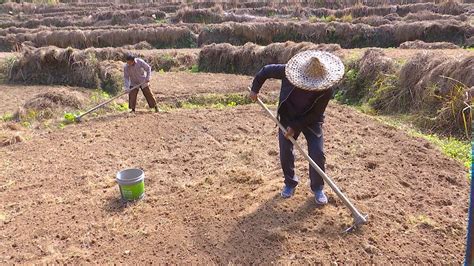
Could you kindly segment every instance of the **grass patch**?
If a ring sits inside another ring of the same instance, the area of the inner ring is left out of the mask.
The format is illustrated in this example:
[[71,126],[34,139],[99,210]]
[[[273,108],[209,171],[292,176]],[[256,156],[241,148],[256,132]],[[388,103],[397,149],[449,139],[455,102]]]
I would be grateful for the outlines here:
[[201,72],[199,70],[199,66],[197,65],[193,65],[190,70],[191,73],[196,73]]
[[429,141],[439,147],[444,154],[461,162],[469,169],[471,162],[471,146],[470,142],[466,141],[462,141],[452,137],[444,138],[438,136],[434,134],[425,134],[418,132],[413,132],[412,135],[414,136],[423,138]]
[[[471,164],[471,143],[466,140],[460,140],[453,137],[445,137],[434,134],[425,133],[413,126],[409,121],[413,121],[412,116],[374,116],[377,120],[385,124],[389,125],[406,132],[411,136],[427,140],[441,150],[443,154],[460,162],[464,164],[465,167],[469,169]],[[355,108],[362,112],[366,113],[359,107]]]
[[310,16],[308,19],[308,20],[310,23],[314,23],[318,22],[319,18],[315,16]]
[[69,123],[73,123],[75,120],[76,115],[72,113],[66,113],[65,112],[64,117],[65,122]]
[[322,21],[327,23],[332,22],[337,20],[337,18],[333,15],[328,15],[330,16],[325,16],[321,17],[321,19]]
[[[170,111],[173,109],[198,109],[202,108],[219,109],[236,107],[237,106],[251,104],[252,102],[247,96],[246,94],[232,93],[227,94],[208,94],[196,95],[186,99],[180,100],[174,103],[166,102],[159,103],[160,108],[164,111]],[[271,106],[277,102],[274,102],[264,101]]]
[[347,14],[349,15],[344,15],[342,18],[342,22],[351,23],[353,20],[353,18],[351,14]]
[[127,102],[123,103],[119,103],[113,102],[112,106],[111,106],[113,110],[114,110],[118,112],[123,112],[128,110],[129,108],[129,106]]
[[206,94],[204,95],[197,95],[190,98],[184,101],[180,101],[176,104],[178,108],[190,109],[203,108],[211,108],[220,109],[228,107],[234,107],[240,105],[250,104],[251,100],[245,96],[241,94],[227,94],[223,95],[217,94]]
[[111,98],[110,94],[100,89],[96,89],[91,95],[91,99],[94,103],[98,103]]
[[0,121],[7,122],[14,120],[14,115],[10,113],[6,113],[1,116],[0,117]]

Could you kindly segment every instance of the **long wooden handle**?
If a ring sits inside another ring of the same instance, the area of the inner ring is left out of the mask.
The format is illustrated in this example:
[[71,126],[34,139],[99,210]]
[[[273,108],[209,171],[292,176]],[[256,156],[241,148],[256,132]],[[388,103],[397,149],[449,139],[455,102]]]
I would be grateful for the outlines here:
[[82,114],[76,117],[78,118],[78,119],[100,108],[105,105],[122,96],[129,93],[134,90],[139,88],[143,85],[147,83],[145,82],[143,83],[142,83],[133,87],[129,90],[122,93],[94,107]]

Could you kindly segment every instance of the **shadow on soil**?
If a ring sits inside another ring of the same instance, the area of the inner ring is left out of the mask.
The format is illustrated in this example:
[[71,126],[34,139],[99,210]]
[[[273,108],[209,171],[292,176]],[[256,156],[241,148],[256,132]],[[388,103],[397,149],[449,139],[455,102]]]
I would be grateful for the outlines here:
[[[296,209],[289,208],[278,195],[276,195],[264,203],[255,211],[245,216],[239,217],[225,240],[217,244],[218,249],[213,247],[217,246],[210,240],[202,238],[195,239],[196,243],[199,243],[201,247],[208,247],[206,252],[211,256],[213,260],[219,264],[266,264],[274,262],[282,258],[286,254],[291,253],[291,250],[286,250],[285,244],[291,236],[297,235],[299,237],[306,235],[310,237],[318,236],[327,239],[335,238],[340,236],[342,231],[337,224],[329,225],[322,220],[318,221],[320,217],[324,215],[324,209],[316,206],[312,197],[310,197]],[[304,223],[314,218],[315,223],[308,229]],[[206,233],[203,231],[196,235],[199,236]],[[205,226],[201,230],[206,230],[210,227]]]

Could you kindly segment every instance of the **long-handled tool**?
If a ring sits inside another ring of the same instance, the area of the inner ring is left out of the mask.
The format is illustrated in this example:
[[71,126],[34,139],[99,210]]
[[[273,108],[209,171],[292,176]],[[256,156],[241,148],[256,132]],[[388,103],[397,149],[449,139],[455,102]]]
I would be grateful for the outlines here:
[[131,88],[131,89],[120,94],[116,96],[115,96],[108,100],[100,104],[81,114],[77,116],[75,116],[75,120],[76,122],[80,122],[82,117],[106,105],[116,99],[119,98],[124,95],[129,93],[134,90],[139,88],[143,85],[147,83],[145,82]]
[[[352,214],[354,221],[353,225],[346,230],[346,232],[352,231],[354,229],[368,222],[368,215],[362,215],[344,194],[340,190],[336,185],[334,181],[320,169],[320,168],[309,156],[301,147],[292,136],[288,138],[310,164],[323,178],[326,183],[330,186],[337,195],[350,210]],[[258,98],[257,99],[258,104],[269,114],[272,119],[278,126],[282,130],[285,135],[287,130],[273,114],[263,102]]]

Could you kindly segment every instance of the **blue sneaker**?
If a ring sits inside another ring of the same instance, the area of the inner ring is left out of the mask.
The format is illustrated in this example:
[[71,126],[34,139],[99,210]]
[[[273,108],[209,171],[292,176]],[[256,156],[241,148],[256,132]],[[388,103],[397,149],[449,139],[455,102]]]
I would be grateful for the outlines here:
[[292,188],[286,185],[285,185],[281,193],[281,197],[284,198],[289,198],[293,196],[295,191],[295,188]]
[[314,190],[315,200],[316,204],[321,205],[325,205],[329,202],[328,201],[327,197],[323,191],[324,190],[316,190],[315,192]]

